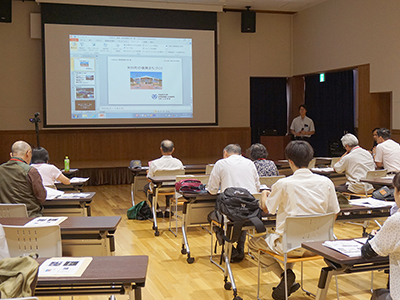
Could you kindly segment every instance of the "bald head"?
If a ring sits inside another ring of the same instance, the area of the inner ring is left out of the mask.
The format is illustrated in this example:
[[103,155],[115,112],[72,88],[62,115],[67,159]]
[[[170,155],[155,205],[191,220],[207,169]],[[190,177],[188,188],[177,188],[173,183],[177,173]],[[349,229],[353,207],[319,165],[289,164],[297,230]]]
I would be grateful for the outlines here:
[[172,141],[168,140],[163,140],[161,143],[160,147],[163,155],[165,154],[168,155],[172,154],[172,153],[174,150],[174,143]]
[[10,156],[22,158],[23,160],[29,164],[31,160],[32,152],[30,145],[27,142],[23,141],[17,141],[12,145],[11,150]]

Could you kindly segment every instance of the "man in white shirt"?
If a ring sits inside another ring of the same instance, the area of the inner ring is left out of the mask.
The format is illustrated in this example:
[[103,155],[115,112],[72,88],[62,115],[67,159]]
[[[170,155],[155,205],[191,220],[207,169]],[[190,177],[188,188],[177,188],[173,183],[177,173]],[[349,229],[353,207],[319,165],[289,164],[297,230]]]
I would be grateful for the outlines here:
[[303,104],[299,106],[299,110],[300,116],[296,117],[292,122],[290,128],[291,132],[293,135],[295,140],[298,139],[308,140],[314,133],[315,135],[315,130],[314,123],[312,119],[306,116],[307,111],[307,107]]
[[335,171],[338,173],[346,172],[347,182],[344,184],[336,187],[336,190],[340,192],[362,193],[371,192],[374,187],[370,184],[360,182],[360,179],[366,177],[368,171],[372,171],[375,170],[375,165],[371,154],[366,150],[360,147],[357,137],[352,134],[348,133],[341,138],[342,143],[346,151],[334,166]]
[[[268,234],[264,237],[252,238],[249,242],[249,246],[252,252],[257,252],[259,248],[267,249],[276,253],[283,255],[282,240],[286,218],[290,216],[323,214],[333,212],[337,214],[340,210],[333,183],[327,177],[314,174],[308,169],[308,165],[313,157],[313,150],[309,143],[304,141],[291,141],[284,151],[294,175],[279,180],[272,187],[271,192],[263,190],[260,205],[265,213],[276,213],[276,229],[274,233]],[[273,291],[272,295],[273,299],[278,300],[285,299],[285,287],[283,270],[280,264],[274,259],[266,255],[260,255],[261,263],[266,267],[267,271],[272,271],[282,280]],[[300,286],[295,280],[295,275],[292,270],[294,264],[287,264],[288,295],[296,291]],[[301,257],[308,254],[305,249],[300,248],[289,253],[289,257]]]
[[[259,178],[257,170],[254,164],[251,160],[241,156],[241,149],[239,145],[235,144],[228,144],[223,151],[223,159],[218,160],[215,164],[211,172],[207,186],[208,191],[212,194],[216,194],[219,192],[217,191],[224,192],[227,187],[238,187],[247,189],[250,193],[254,194],[259,192],[260,186]],[[243,231],[237,243],[237,248],[233,249],[232,260],[234,262],[240,262],[244,257],[244,246],[246,235],[246,231]]]
[[389,130],[385,128],[381,128],[377,130],[377,141],[378,145],[376,147],[376,153],[373,154],[376,165],[380,168],[382,167],[387,170],[388,173],[395,173],[400,172],[400,145],[391,139],[390,140],[391,134]]
[[[162,140],[160,147],[162,157],[149,162],[149,170],[147,174],[147,178],[154,176],[154,173],[159,170],[183,170],[184,168],[183,163],[178,159],[171,156],[175,149],[173,141],[167,140]],[[170,196],[166,196],[166,206],[165,217],[168,218],[170,213],[169,204]],[[157,207],[157,217],[163,217],[163,212]],[[144,188],[146,194],[149,187],[149,184],[146,184]]]

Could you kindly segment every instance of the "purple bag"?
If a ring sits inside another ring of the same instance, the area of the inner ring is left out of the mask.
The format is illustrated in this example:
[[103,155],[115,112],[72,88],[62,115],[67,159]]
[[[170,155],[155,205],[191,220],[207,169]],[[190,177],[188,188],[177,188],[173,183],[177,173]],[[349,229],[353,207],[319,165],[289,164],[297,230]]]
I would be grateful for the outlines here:
[[205,185],[201,183],[201,181],[197,179],[183,179],[178,182],[175,183],[175,188],[177,192],[191,192],[195,193],[204,192],[205,190]]

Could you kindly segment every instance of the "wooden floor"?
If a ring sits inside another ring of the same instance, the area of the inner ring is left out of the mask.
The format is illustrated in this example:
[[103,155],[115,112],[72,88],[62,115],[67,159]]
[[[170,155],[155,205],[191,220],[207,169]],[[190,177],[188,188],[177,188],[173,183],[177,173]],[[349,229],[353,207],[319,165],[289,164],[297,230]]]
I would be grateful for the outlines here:
[[[114,186],[86,186],[84,191],[93,191],[97,193],[92,203],[92,216],[120,215],[123,219],[116,232],[116,255],[149,255],[149,264],[146,285],[143,291],[143,300],[168,299],[191,299],[195,300],[214,299],[233,299],[232,291],[226,291],[223,286],[223,273],[209,261],[210,245],[210,235],[204,230],[199,227],[193,227],[189,229],[191,251],[196,261],[192,264],[187,264],[185,255],[180,253],[182,237],[181,230],[176,238],[167,230],[168,224],[167,220],[159,219],[160,236],[155,238],[150,220],[146,221],[128,220],[126,216],[127,209],[131,207],[130,190],[129,185],[118,185]],[[248,255],[240,264],[233,264],[233,270],[239,294],[243,299],[256,299],[257,279],[257,265]],[[356,300],[370,299],[370,288],[371,272],[358,274],[338,276],[340,299],[352,299]],[[317,262],[309,262],[305,264],[305,288],[315,293],[321,267],[326,266],[322,260]],[[349,224],[335,224],[334,234],[339,238],[360,237],[362,232],[361,227]],[[272,287],[276,286],[279,280],[275,275],[263,272],[262,281],[262,299],[271,299]],[[386,287],[388,275],[382,272],[374,272],[374,288]],[[290,299],[313,299],[300,290],[290,296]],[[336,299],[335,282],[331,283],[327,299]],[[94,297],[74,297],[75,300],[88,300],[107,299],[106,295]],[[300,264],[294,268],[296,276],[300,281]],[[123,295],[116,295],[117,299],[128,299]],[[372,224],[368,230],[375,228]]]

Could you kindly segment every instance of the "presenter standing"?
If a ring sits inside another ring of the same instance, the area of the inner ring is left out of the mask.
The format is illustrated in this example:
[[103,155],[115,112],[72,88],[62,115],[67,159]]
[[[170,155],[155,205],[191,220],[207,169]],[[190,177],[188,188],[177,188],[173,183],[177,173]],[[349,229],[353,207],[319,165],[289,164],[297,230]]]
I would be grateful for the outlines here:
[[293,139],[296,140],[304,140],[309,141],[310,137],[315,133],[315,129],[313,120],[310,118],[306,116],[307,111],[307,107],[303,104],[299,106],[299,110],[300,116],[296,117],[292,122],[290,128],[290,130],[293,135]]

